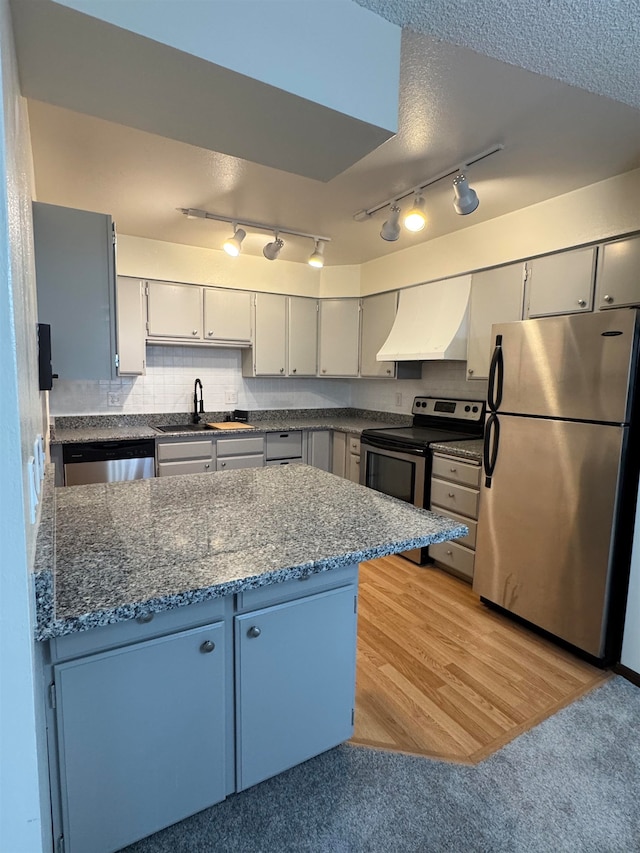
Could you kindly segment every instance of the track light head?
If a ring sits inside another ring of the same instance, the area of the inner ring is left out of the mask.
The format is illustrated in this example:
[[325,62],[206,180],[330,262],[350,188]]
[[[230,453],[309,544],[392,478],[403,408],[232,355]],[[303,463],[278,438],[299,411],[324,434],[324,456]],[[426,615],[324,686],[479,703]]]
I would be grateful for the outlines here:
[[309,265],[315,268],[322,268],[324,265],[324,243],[316,238],[314,250],[308,260]]
[[242,242],[246,236],[246,231],[242,228],[235,228],[233,236],[227,239],[224,244],[223,247],[226,253],[233,257],[237,257],[240,254]]
[[414,196],[414,200],[411,207],[404,220],[404,224],[407,229],[413,232],[417,232],[424,229],[426,222],[426,215],[424,211],[425,202],[421,192],[416,192]]
[[454,209],[457,214],[464,215],[470,214],[476,210],[479,204],[479,200],[475,191],[469,187],[466,176],[461,172],[453,179],[454,198],[453,203]]
[[266,244],[263,249],[263,256],[269,260],[273,260],[277,259],[281,250],[284,245],[284,241],[275,234],[274,236],[274,240]]
[[383,223],[380,233],[380,236],[385,240],[391,242],[397,241],[400,235],[401,228],[399,220],[400,214],[400,209],[398,205],[394,203],[390,209],[391,213],[388,220]]

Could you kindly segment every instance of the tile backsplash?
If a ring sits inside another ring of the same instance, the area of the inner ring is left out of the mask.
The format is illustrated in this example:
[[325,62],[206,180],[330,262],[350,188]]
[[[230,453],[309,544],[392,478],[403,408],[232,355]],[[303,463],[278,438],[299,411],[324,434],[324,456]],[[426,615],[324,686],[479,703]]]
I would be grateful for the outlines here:
[[148,345],[146,376],[124,377],[111,381],[56,381],[50,395],[50,415],[116,414],[184,412],[191,411],[195,378],[201,378],[205,408],[209,411],[231,411],[235,409],[269,409],[350,407],[409,414],[414,396],[420,394],[480,399],[486,396],[486,382],[465,380],[466,363],[462,362],[428,362],[423,365],[421,380],[286,378],[244,378],[241,372],[241,352],[237,349]]

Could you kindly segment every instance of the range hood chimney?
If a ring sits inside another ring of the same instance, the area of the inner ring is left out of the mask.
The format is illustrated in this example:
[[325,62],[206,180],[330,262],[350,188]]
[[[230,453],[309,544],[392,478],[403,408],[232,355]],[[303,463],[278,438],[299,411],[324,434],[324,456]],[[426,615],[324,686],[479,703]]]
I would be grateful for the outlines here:
[[458,277],[412,287],[400,291],[398,309],[393,326],[386,341],[376,356],[377,361],[467,360],[468,309],[472,275]]

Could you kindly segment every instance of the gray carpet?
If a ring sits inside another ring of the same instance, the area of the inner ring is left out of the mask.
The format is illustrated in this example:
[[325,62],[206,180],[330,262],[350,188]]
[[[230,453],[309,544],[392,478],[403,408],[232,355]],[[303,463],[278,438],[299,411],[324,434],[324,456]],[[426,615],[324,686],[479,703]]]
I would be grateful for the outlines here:
[[341,746],[127,848],[127,853],[323,853],[506,853],[625,853],[640,851],[640,689],[618,676],[520,737],[477,766],[467,767],[357,747]]

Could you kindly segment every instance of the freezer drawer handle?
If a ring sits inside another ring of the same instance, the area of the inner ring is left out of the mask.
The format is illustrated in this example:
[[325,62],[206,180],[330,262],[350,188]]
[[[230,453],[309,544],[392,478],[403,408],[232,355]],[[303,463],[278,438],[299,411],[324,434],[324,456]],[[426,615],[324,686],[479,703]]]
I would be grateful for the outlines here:
[[485,475],[485,488],[491,488],[491,482],[497,459],[498,451],[500,427],[499,421],[495,412],[491,412],[486,421],[483,451],[483,459]]
[[501,404],[503,389],[504,367],[502,344],[502,335],[497,335],[495,348],[492,357],[490,366],[488,388],[488,406],[491,412],[496,412]]

